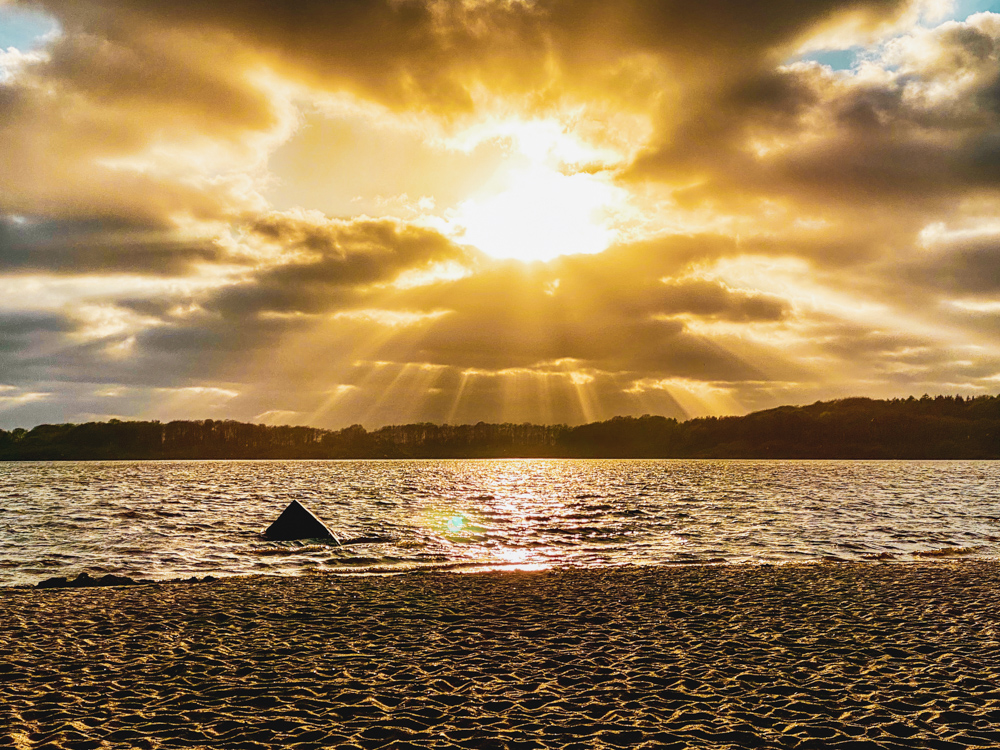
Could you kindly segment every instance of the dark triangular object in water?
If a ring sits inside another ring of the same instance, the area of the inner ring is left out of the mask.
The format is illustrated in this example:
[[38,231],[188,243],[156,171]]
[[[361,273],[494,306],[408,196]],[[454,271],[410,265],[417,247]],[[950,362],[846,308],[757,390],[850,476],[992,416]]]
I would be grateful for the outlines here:
[[325,538],[337,540],[335,535],[313,514],[297,501],[293,500],[273,523],[267,529],[263,535],[270,540],[290,540],[314,538]]

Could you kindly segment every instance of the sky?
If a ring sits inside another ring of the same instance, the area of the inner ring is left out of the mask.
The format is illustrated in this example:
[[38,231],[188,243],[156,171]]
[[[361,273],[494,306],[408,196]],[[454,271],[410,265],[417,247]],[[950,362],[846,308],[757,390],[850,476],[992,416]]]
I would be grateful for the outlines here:
[[997,394],[1000,384],[1000,2],[957,0],[355,0],[270,3],[253,0],[0,0],[0,427],[117,419],[221,419],[338,428],[354,424],[521,422],[578,424],[622,415],[723,416],[835,398]]

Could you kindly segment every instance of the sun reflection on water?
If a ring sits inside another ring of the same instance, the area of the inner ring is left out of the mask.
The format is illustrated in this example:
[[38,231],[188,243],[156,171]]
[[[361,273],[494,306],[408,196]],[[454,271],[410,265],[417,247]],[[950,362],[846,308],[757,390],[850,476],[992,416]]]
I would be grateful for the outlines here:
[[[577,461],[501,459],[497,460],[369,462],[133,462],[0,466],[0,496],[18,511],[6,515],[0,537],[17,542],[1,546],[0,585],[31,584],[55,575],[75,576],[80,570],[159,579],[197,575],[337,573],[341,574],[388,573],[418,570],[536,570],[553,567],[589,567],[884,559],[901,561],[998,557],[1000,468],[986,462]],[[345,543],[271,543],[258,535],[292,498],[303,500]]]
[[542,495],[525,489],[537,485],[538,473],[550,476],[557,465],[540,465],[539,461],[517,460],[498,462],[489,462],[476,466],[474,486],[476,491],[453,505],[445,503],[429,520],[430,530],[439,534],[452,546],[461,548],[461,555],[475,570],[542,570],[568,562],[568,557],[551,533],[553,523],[571,528],[574,524],[567,516],[565,501],[555,493]]

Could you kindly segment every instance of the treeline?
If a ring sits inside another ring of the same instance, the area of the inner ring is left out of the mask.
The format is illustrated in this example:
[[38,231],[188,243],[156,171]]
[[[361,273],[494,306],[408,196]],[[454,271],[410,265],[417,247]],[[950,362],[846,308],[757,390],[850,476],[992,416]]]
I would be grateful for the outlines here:
[[335,431],[308,427],[270,426],[218,420],[159,422],[118,421],[80,424],[41,425],[31,429],[0,430],[0,460],[339,458],[602,457],[714,458],[1000,459],[1000,396],[919,398],[884,400],[854,398],[760,411],[742,417],[698,418],[681,422],[659,416],[623,417],[580,426],[517,424],[434,425],[426,423],[390,426],[370,431],[358,425]]

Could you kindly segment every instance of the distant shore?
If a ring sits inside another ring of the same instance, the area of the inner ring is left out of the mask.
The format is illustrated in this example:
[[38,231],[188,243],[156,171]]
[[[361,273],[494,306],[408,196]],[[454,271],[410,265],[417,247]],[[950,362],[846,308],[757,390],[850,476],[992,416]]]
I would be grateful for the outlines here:
[[110,421],[81,424],[40,425],[32,429],[0,430],[0,460],[249,459],[538,458],[767,458],[790,459],[1000,459],[1000,396],[926,396],[887,400],[852,398],[801,406],[785,406],[738,417],[707,417],[680,421],[660,416],[624,417],[582,425],[492,424],[457,425],[424,423],[383,427],[370,432],[358,424],[338,431],[302,426],[272,426],[218,420],[159,422]]
[[2,743],[12,747],[217,746],[255,748],[388,747],[527,748],[531,747],[802,748],[953,748],[1000,745],[1000,563],[995,560],[927,563],[639,568],[462,574],[420,573],[387,577],[231,578],[210,582],[57,590],[0,589]]

